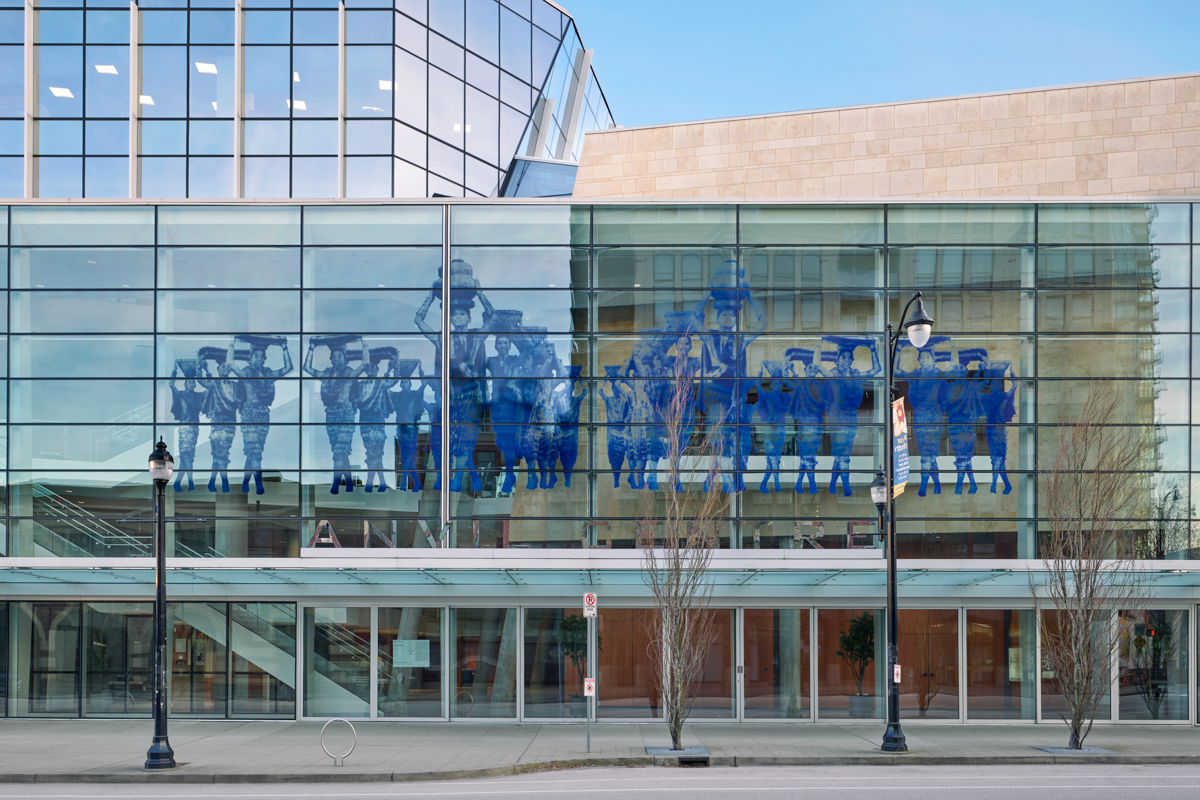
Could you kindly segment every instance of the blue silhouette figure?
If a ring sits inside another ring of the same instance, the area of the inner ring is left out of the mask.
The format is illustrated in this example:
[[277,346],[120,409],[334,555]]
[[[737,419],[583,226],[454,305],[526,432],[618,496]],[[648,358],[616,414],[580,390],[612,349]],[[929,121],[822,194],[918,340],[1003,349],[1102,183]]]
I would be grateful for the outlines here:
[[[941,489],[937,459],[940,451],[946,418],[944,399],[946,388],[943,371],[938,367],[938,362],[949,362],[951,354],[947,351],[939,352],[934,351],[935,345],[949,343],[949,337],[932,337],[927,344],[918,351],[916,368],[909,371],[896,370],[896,378],[907,381],[907,398],[913,410],[913,429],[921,464],[921,484],[917,494],[922,497],[926,496],[928,484],[932,480],[934,494],[941,494]],[[912,346],[907,340],[902,340],[901,347]]]
[[[624,379],[618,382],[621,366],[607,364],[604,368],[607,376],[607,382],[600,385],[598,392],[605,405],[607,456],[613,474],[614,488],[619,488],[621,470],[625,459],[628,443],[627,423],[632,390]],[[609,393],[603,392],[606,385],[609,389]]]
[[[481,290],[479,281],[473,277],[472,267],[461,258],[451,261],[449,298],[450,306],[450,380],[451,436],[450,449],[451,491],[462,491],[462,472],[469,473],[473,492],[479,492],[483,486],[474,461],[475,448],[481,431],[484,402],[485,337],[479,334],[489,329],[494,309]],[[441,283],[439,279],[415,316],[416,325],[438,349],[438,360],[440,364],[440,336],[425,320],[433,301],[441,295]],[[470,329],[471,312],[477,298],[483,308],[483,328]]]
[[521,449],[530,471],[526,485],[526,490],[551,489],[557,484],[556,465],[558,450],[558,409],[554,391],[559,387],[566,372],[543,328],[526,327],[518,341],[522,359],[520,374],[527,378],[522,381],[523,404],[527,414],[522,432]]
[[663,434],[661,423],[661,381],[654,378],[662,373],[661,356],[649,341],[642,339],[633,344],[631,355],[625,369],[625,377],[635,379],[627,382],[630,389],[628,413],[629,427],[629,439],[627,449],[630,471],[627,481],[631,489],[647,489],[646,470],[650,468],[649,489],[657,490],[657,459],[662,447],[659,440]]
[[[833,457],[833,473],[828,492],[835,495],[838,478],[842,479],[844,496],[852,496],[849,472],[850,455],[858,433],[858,411],[865,394],[865,379],[880,374],[881,367],[874,339],[868,338],[829,336],[822,339],[838,346],[836,356],[828,351],[822,354],[823,359],[831,356],[836,359],[835,366],[828,370],[821,368],[822,373],[837,380],[826,381],[828,403],[826,415],[830,426],[831,446]],[[868,370],[858,370],[853,367],[855,351],[860,347],[869,348],[873,366]]]
[[[177,492],[181,491],[181,482],[186,475],[189,491],[195,490],[192,473],[199,432],[200,417],[205,403],[206,393],[197,390],[197,377],[208,377],[202,360],[177,360],[171,374],[172,407],[171,412],[176,422],[181,423],[177,429],[178,458],[174,487]],[[183,389],[178,388],[178,376],[181,372],[184,378]]]
[[[558,394],[562,394],[562,406],[559,417],[557,443],[558,447],[557,455],[562,465],[565,487],[570,488],[573,471],[578,458],[579,442],[579,421],[582,404],[590,392],[585,382],[579,378],[583,367],[571,364],[568,368],[568,387],[566,391]],[[582,389],[582,393],[576,394],[577,389]]]
[[392,373],[400,385],[400,391],[388,391],[391,407],[396,415],[396,436],[399,448],[400,474],[397,488],[401,491],[406,491],[411,476],[415,491],[422,491],[422,482],[418,468],[419,444],[419,422],[425,411],[424,404],[425,386],[422,381],[419,389],[414,389],[411,377],[413,371],[419,364],[418,359],[398,359],[394,364]]
[[[790,412],[797,429],[796,442],[800,473],[797,478],[794,492],[802,494],[805,475],[809,481],[809,492],[814,495],[819,492],[815,477],[816,461],[823,433],[823,419],[827,403],[826,385],[820,363],[814,363],[814,351],[806,348],[789,348],[785,354],[788,361],[787,384],[792,392]],[[795,365],[799,361],[801,368],[798,375]]]
[[[397,382],[395,371],[398,352],[395,347],[372,348],[363,354],[370,360],[364,360],[364,376],[359,383],[356,401],[359,414],[359,431],[364,445],[367,474],[365,482],[365,492],[372,492],[376,475],[379,481],[378,492],[385,492],[387,488],[383,467],[384,448],[387,441],[385,425],[393,409],[390,401],[391,389]],[[379,365],[386,360],[388,365],[383,378],[379,378]]]
[[[356,412],[357,386],[355,380],[367,369],[364,363],[352,368],[348,363],[350,359],[363,361],[363,353],[367,348],[361,337],[356,335],[322,335],[310,337],[307,356],[303,368],[307,374],[320,379],[320,394],[325,411],[326,430],[331,449],[334,473],[330,493],[337,494],[343,482],[348,493],[353,491],[353,480],[350,461]],[[314,368],[313,363],[316,347],[327,346],[331,367],[319,370]],[[361,347],[349,354],[347,346],[356,341]]]
[[[748,451],[737,429],[747,421],[743,410],[749,385],[739,389],[739,376],[746,375],[746,350],[766,327],[766,316],[761,306],[747,288],[743,273],[734,260],[727,260],[723,268],[712,276],[709,292],[697,303],[694,313],[702,319],[710,301],[717,319],[714,333],[703,338],[704,347],[701,363],[704,380],[703,404],[708,424],[721,426],[718,441],[723,456],[731,457],[738,468],[735,488],[731,486],[727,475],[722,477],[724,491],[744,491],[743,469]],[[738,316],[745,305],[748,318],[744,333],[739,336],[736,332]]]
[[958,363],[954,363],[945,371],[944,398],[949,436],[957,474],[955,493],[961,495],[965,479],[969,480],[969,494],[976,493],[977,487],[973,471],[973,459],[976,442],[975,424],[981,413],[976,382],[969,374],[968,366],[979,358],[980,350],[972,348],[958,351]]
[[[693,311],[668,311],[665,315],[667,323],[666,332],[661,336],[662,361],[668,379],[662,383],[659,416],[665,416],[670,403],[678,400],[681,413],[675,442],[670,442],[664,426],[664,444],[670,456],[678,462],[688,447],[693,433],[700,399],[695,386],[695,380],[700,376],[702,368],[701,358],[690,355],[692,349],[694,332],[702,326],[702,319]],[[679,476],[679,463],[671,464],[672,471]],[[682,492],[681,482],[677,479],[675,491]],[[675,355],[669,354],[673,347]],[[680,395],[675,397],[676,388]]]
[[[435,474],[435,481],[434,490],[441,490],[442,438],[442,400],[441,383],[436,376],[432,378],[424,377],[423,368],[420,372],[423,382],[421,393],[423,410],[428,414],[431,422],[431,431],[429,447],[433,455]],[[434,402],[424,402],[425,388],[430,388]]]
[[217,364],[216,377],[208,377],[200,381],[206,392],[202,413],[209,419],[210,425],[209,441],[212,458],[212,472],[208,485],[209,492],[216,492],[215,482],[219,474],[223,493],[229,491],[228,474],[231,447],[236,431],[237,412],[240,401],[235,379],[231,377],[232,369],[227,360],[228,348],[210,346],[201,348],[199,355],[204,362],[213,361]]
[[[520,378],[521,356],[513,353],[512,333],[507,330],[509,325],[500,323],[503,332],[497,332],[493,340],[496,355],[485,358],[485,369],[491,383],[487,398],[496,444],[504,459],[505,477],[500,490],[501,494],[509,494],[513,491],[517,477],[514,471],[522,457],[521,446],[521,426],[527,421],[519,381],[513,379]],[[515,312],[497,311],[495,316],[498,320]],[[519,329],[519,315],[516,324]]]
[[[769,482],[773,477],[775,493],[780,491],[780,473],[782,454],[786,438],[787,417],[792,401],[791,395],[784,393],[783,367],[780,361],[765,361],[760,368],[757,407],[758,415],[764,427],[764,449],[766,460],[766,470],[760,486],[760,492],[767,493],[769,489]],[[766,379],[762,380],[765,373]]]
[[[1007,426],[1015,416],[1015,398],[1016,386],[1011,361],[992,361],[985,350],[979,350],[981,366],[976,379],[980,384],[978,394],[981,410],[986,421],[986,434],[993,473],[991,487],[991,492],[996,494],[998,478],[1004,482],[1003,494],[1009,494],[1012,488],[1006,470],[1007,440]],[[1006,377],[1011,386],[1008,390],[1004,389]]]
[[[237,377],[240,402],[239,412],[245,461],[242,489],[244,493],[249,491],[249,481],[253,475],[257,494],[263,494],[262,471],[262,456],[269,431],[270,409],[275,399],[275,381],[291,373],[294,368],[285,336],[238,335],[228,348],[226,362]],[[265,367],[267,349],[272,346],[281,346],[283,353],[284,367],[275,370]],[[236,342],[242,342],[251,346],[248,354],[236,349]],[[245,360],[246,366],[238,367],[237,360]]]

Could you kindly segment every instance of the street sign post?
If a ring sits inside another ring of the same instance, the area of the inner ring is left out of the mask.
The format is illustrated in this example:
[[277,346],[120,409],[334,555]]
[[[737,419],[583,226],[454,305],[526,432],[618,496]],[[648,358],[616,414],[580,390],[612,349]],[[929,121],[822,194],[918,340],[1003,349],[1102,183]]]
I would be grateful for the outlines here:
[[[583,686],[585,698],[594,698],[596,693],[596,678],[585,678]],[[587,700],[587,743],[586,752],[590,754],[590,727],[591,707],[595,700]]]
[[583,594],[583,609],[585,618],[592,618],[597,616],[597,605],[598,599],[596,594],[591,592]]

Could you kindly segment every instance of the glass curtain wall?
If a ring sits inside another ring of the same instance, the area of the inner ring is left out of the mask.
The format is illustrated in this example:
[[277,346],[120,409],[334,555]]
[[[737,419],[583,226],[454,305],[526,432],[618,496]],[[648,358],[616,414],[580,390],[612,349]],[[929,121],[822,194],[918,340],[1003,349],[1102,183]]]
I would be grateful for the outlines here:
[[[178,458],[168,513],[207,521],[172,523],[171,545],[180,556],[291,557],[304,547],[423,547],[439,545],[442,470],[449,480],[449,545],[461,548],[633,548],[640,520],[661,514],[670,443],[681,452],[679,489],[692,498],[713,487],[729,499],[717,531],[722,548],[873,548],[876,514],[866,489],[883,459],[882,335],[913,291],[920,290],[938,326],[927,347],[900,349],[897,378],[912,421],[910,488],[896,501],[901,558],[1005,559],[1034,556],[1047,521],[1033,459],[1049,463],[1093,384],[1120,395],[1120,423],[1142,427],[1152,443],[1131,479],[1141,490],[1128,535],[1140,558],[1179,559],[1193,556],[1192,431],[1191,206],[1165,203],[1135,205],[657,206],[455,206],[448,215],[449,252],[442,251],[443,211],[438,206],[13,207],[10,224],[5,424],[9,556],[132,556],[150,552],[144,452],[161,434]],[[679,372],[688,407],[679,431],[666,432],[663,413]],[[449,317],[448,374],[442,375],[443,317]],[[717,475],[708,477],[705,441],[718,450]]]
[[968,610],[966,614],[967,678],[967,720],[1034,720],[1036,715],[1036,652],[1034,612],[1021,610]]

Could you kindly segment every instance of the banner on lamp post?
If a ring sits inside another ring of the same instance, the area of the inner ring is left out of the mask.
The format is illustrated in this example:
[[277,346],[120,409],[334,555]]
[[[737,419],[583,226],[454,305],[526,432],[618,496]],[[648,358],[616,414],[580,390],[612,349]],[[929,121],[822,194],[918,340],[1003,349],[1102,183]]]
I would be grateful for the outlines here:
[[892,408],[893,438],[892,447],[893,471],[893,499],[904,492],[909,476],[909,461],[908,426],[903,399],[893,401]]

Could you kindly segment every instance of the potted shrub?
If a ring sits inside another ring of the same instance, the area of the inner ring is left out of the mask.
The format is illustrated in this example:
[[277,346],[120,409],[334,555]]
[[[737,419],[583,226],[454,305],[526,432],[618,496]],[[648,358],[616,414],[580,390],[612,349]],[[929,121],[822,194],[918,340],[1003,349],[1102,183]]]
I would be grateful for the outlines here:
[[576,679],[573,685],[577,693],[568,693],[570,717],[586,717],[586,701],[582,693],[582,688],[587,651],[587,621],[582,615],[572,614],[564,617],[558,626],[557,633],[558,643],[562,654],[569,658],[574,666]]
[[863,693],[863,684],[866,671],[874,659],[875,646],[873,613],[868,611],[851,620],[848,631],[839,632],[839,644],[836,655],[848,664],[856,686],[857,694],[848,696],[849,706],[849,717],[854,718],[870,718],[874,716],[874,696]]

